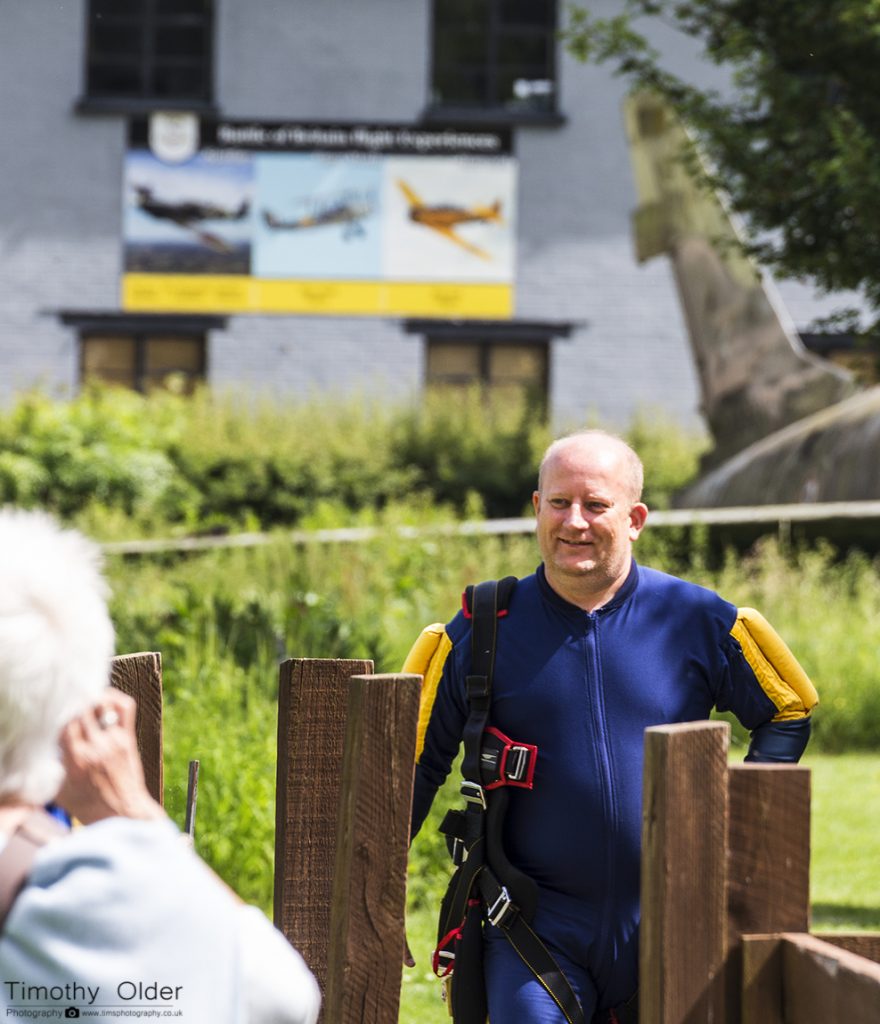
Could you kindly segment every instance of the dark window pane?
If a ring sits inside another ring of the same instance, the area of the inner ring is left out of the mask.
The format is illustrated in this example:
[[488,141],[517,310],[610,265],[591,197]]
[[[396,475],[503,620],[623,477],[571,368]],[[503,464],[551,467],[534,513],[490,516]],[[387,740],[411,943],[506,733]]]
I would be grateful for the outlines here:
[[555,108],[555,62],[557,3],[551,0],[434,0],[432,99],[436,105],[502,107],[515,112],[552,112]]
[[187,66],[158,64],[154,69],[152,86],[154,95],[158,97],[199,99],[207,97],[208,91],[203,70],[200,66]]
[[530,25],[552,29],[556,28],[556,0],[497,0],[498,4],[499,20],[506,25]]
[[143,92],[142,71],[138,65],[102,63],[89,68],[88,90],[91,95],[98,96],[112,96],[116,95],[133,96],[140,96]]
[[435,29],[446,27],[465,31],[470,30],[486,30],[489,22],[489,0],[435,0],[434,9],[434,21]]
[[159,15],[196,15],[207,19],[211,12],[211,3],[206,0],[157,0],[156,8]]
[[488,75],[485,67],[478,67],[470,70],[454,67],[446,69],[439,69],[435,75],[434,94],[434,101],[438,103],[453,104],[486,104],[488,100]]
[[434,54],[435,64],[452,65],[473,62],[486,62],[488,54],[488,34],[469,31],[459,31],[451,29],[445,29],[437,32],[435,36],[435,49]]
[[143,32],[138,26],[114,25],[104,25],[98,24],[93,28],[91,45],[93,57],[131,55],[139,57],[142,51],[144,38]]
[[518,33],[501,35],[498,42],[498,63],[514,66],[518,65],[523,66],[534,65],[547,67],[548,61],[548,49],[546,36]]
[[89,94],[101,98],[169,99],[191,101],[210,101],[212,89],[211,76],[213,0],[90,0],[89,52],[87,59],[87,89]]
[[155,51],[157,55],[173,57],[174,56],[200,56],[206,52],[206,34],[203,28],[165,28],[157,30]]
[[92,22],[105,18],[109,19],[120,18],[142,18],[145,8],[145,0],[92,0],[90,7]]

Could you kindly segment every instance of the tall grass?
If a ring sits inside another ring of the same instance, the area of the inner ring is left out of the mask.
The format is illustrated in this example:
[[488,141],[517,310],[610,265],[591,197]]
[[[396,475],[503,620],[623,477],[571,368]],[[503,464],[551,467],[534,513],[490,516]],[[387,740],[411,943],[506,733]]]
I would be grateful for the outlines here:
[[[512,572],[521,576],[533,571],[538,559],[533,537],[443,537],[403,540],[390,530],[378,539],[358,544],[296,546],[281,542],[271,547],[208,552],[181,559],[144,560],[112,559],[110,569],[119,650],[161,650],[166,689],[169,808],[181,820],[188,758],[202,760],[199,845],[206,858],[246,896],[267,907],[271,893],[274,770],[278,663],[285,657],[353,657],[373,659],[377,671],[397,671],[422,625],[451,618],[466,583]],[[880,566],[857,552],[843,558],[826,547],[793,551],[767,541],[745,557],[730,555],[717,567],[698,550],[690,564],[670,564],[660,545],[645,544],[643,561],[675,571],[717,590],[734,603],[758,607],[782,633],[818,686],[822,702],[814,717],[813,750],[833,752],[876,749],[880,741],[880,717],[876,701],[880,606]],[[445,852],[428,822],[414,851],[413,900],[428,903],[436,896],[436,865],[445,864]],[[375,518],[390,525],[408,517],[413,510],[398,509]],[[734,740],[747,740],[739,729]]]

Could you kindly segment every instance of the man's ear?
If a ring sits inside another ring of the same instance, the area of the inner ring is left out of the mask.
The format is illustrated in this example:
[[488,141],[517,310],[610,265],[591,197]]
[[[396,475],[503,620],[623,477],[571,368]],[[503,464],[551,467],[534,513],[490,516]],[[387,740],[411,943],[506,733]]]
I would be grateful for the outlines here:
[[648,515],[648,508],[643,502],[637,502],[632,506],[629,516],[630,522],[629,533],[631,541],[635,541],[645,526]]
[[536,515],[538,514],[540,505],[540,493],[537,489],[533,492],[532,499],[533,507]]

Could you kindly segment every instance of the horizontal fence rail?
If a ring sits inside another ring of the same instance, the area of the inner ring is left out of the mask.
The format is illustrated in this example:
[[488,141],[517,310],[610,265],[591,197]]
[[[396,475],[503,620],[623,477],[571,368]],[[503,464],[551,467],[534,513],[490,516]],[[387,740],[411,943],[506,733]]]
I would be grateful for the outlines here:
[[[371,527],[243,533],[226,535],[110,542],[101,545],[107,555],[142,555],[193,552],[214,549],[264,546],[281,542],[299,545],[312,544],[359,543],[389,536],[412,540],[440,536],[516,535],[534,533],[535,518],[523,517],[416,526]],[[875,520],[880,528],[880,501],[859,501],[694,509],[652,510],[648,522],[649,528],[716,526],[774,526],[782,532],[796,523],[824,523]]]

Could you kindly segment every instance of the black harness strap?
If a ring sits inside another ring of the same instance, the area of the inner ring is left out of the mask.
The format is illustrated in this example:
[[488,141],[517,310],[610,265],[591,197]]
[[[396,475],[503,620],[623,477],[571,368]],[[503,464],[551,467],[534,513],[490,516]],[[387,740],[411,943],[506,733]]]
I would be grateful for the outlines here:
[[[487,754],[483,743],[488,725],[499,615],[505,610],[517,578],[508,577],[500,581],[487,581],[467,589],[466,606],[472,618],[472,662],[466,685],[469,713],[463,733],[462,793],[466,801],[465,811],[450,811],[441,827],[458,867],[443,901],[434,970],[442,976],[451,975],[451,1009],[456,1024],[484,1024],[486,1017],[485,983],[482,978],[482,906],[487,920],[502,931],[514,949],[561,1009],[569,1024],[586,1024],[583,1011],[572,987],[547,948],[530,926],[537,904],[537,884],[511,864],[503,851],[502,826],[509,799],[506,785],[530,785],[536,749],[528,744],[500,744],[517,755],[517,764],[506,771],[499,766],[499,739],[508,740],[493,729],[493,749]],[[524,783],[526,759],[530,759],[530,770]]]

